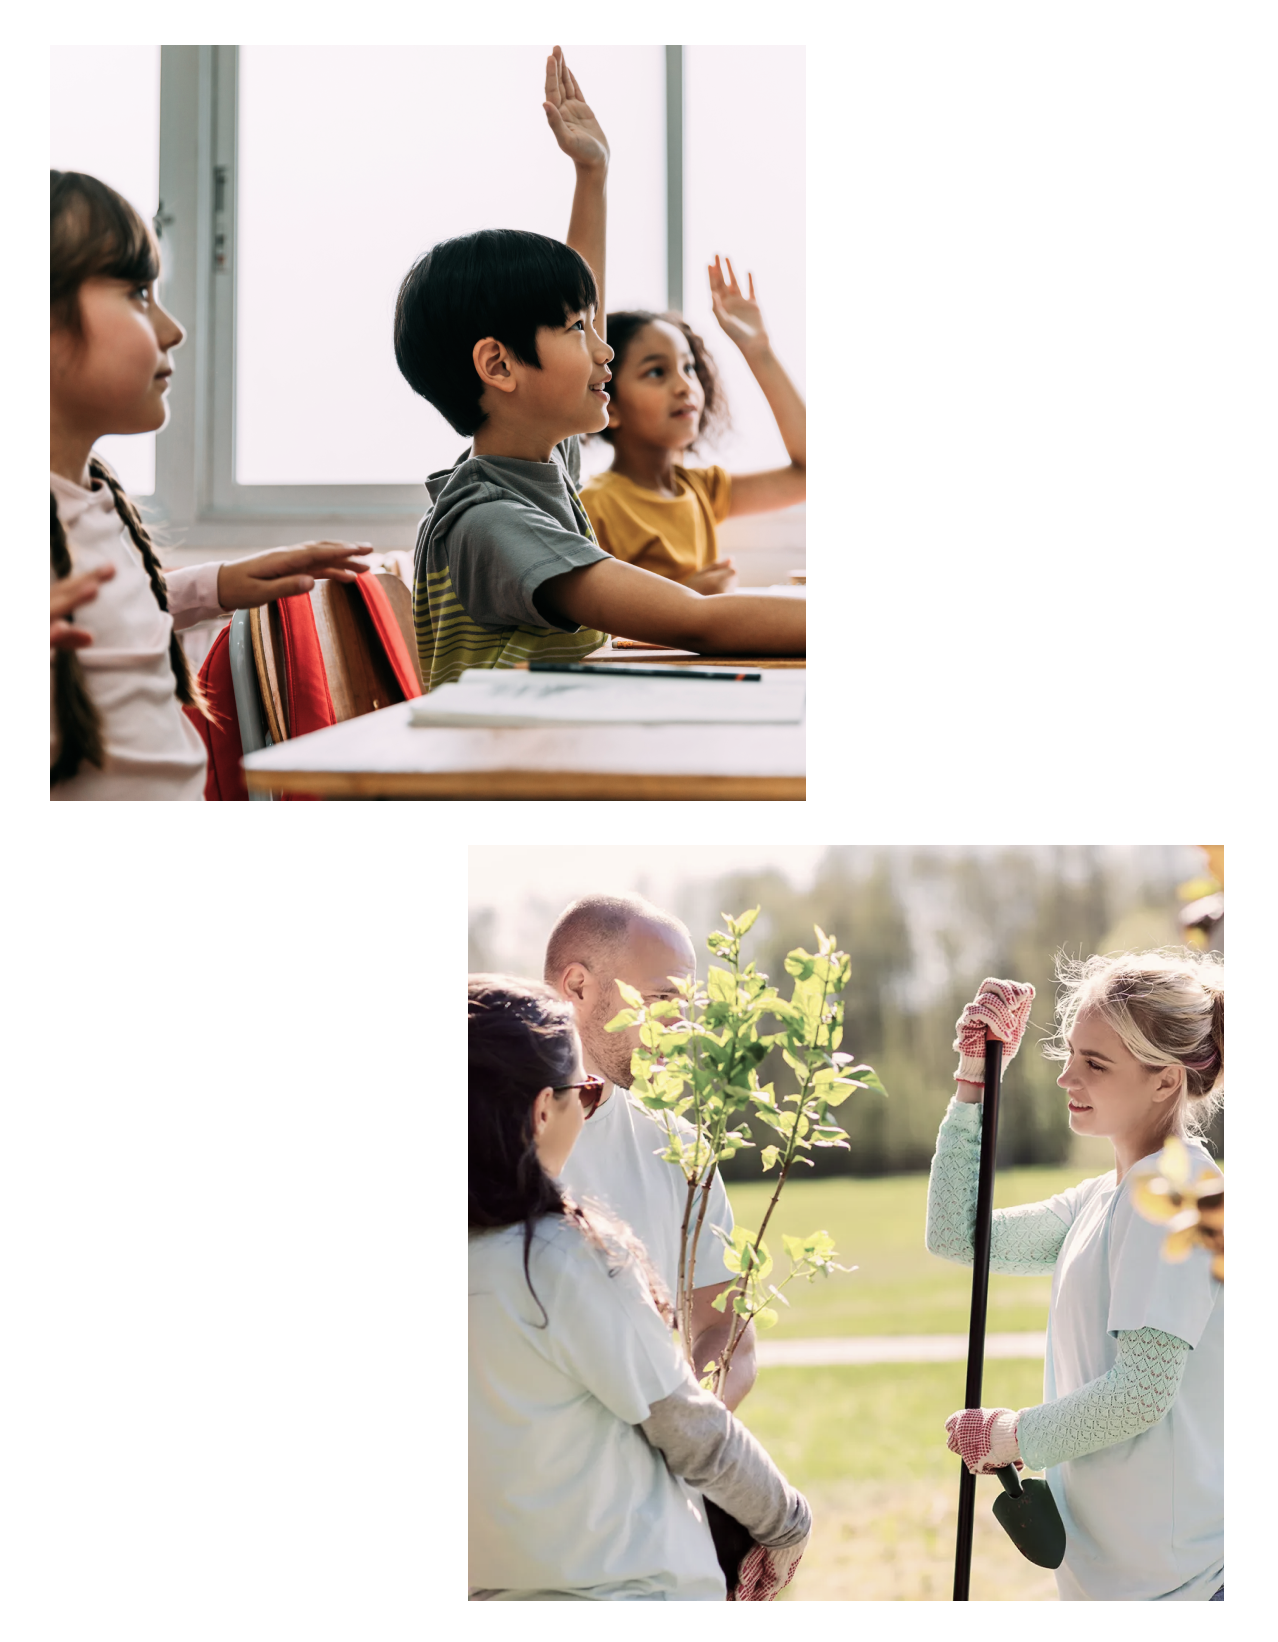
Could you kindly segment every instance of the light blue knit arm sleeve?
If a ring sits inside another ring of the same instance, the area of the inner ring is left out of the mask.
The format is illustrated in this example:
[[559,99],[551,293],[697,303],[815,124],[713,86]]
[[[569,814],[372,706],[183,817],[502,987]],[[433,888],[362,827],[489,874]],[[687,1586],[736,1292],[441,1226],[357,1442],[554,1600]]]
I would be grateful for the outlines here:
[[[954,1098],[942,1122],[929,1178],[926,1232],[926,1245],[930,1252],[965,1265],[972,1265],[979,1168],[982,1105],[962,1102]],[[1052,1271],[1069,1226],[1046,1202],[997,1210],[993,1212],[991,1234],[991,1270],[1003,1274],[1038,1275]]]
[[1190,1346],[1178,1337],[1150,1327],[1117,1332],[1117,1360],[1108,1373],[1058,1400],[1018,1411],[1017,1440],[1022,1459],[1032,1469],[1043,1469],[1135,1437],[1159,1422],[1171,1407],[1179,1389]]

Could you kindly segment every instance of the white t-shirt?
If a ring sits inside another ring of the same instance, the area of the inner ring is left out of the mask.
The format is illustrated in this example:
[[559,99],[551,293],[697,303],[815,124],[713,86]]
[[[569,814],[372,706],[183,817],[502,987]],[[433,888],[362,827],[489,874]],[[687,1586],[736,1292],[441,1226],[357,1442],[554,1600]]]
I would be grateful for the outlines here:
[[522,1225],[469,1235],[469,1583],[472,1590],[583,1594],[592,1599],[724,1600],[725,1588],[699,1494],[671,1475],[661,1454],[637,1427],[655,1403],[692,1377],[633,1262],[609,1275],[609,1259],[570,1222],[548,1215],[537,1226],[529,1261],[535,1300],[524,1275]]
[[[1116,1359],[1115,1333],[1148,1326],[1176,1336],[1191,1346],[1176,1400],[1162,1420],[1137,1436],[1048,1469],[1047,1477],[1067,1531],[1066,1560],[1056,1574],[1061,1600],[1208,1600],[1223,1579],[1223,1285],[1211,1277],[1208,1251],[1197,1248],[1183,1265],[1162,1259],[1166,1227],[1148,1222],[1132,1208],[1129,1172],[1120,1188],[1113,1171],[1048,1200],[1069,1227],[1054,1270],[1045,1372],[1045,1401],[1052,1401],[1109,1372]],[[1195,1174],[1216,1169],[1201,1144],[1189,1146]]]
[[202,800],[207,760],[203,742],[178,701],[170,656],[170,633],[226,613],[217,605],[217,563],[165,572],[170,613],[160,611],[139,552],[115,508],[111,492],[104,483],[88,491],[58,475],[49,476],[75,574],[110,563],[116,576],[100,586],[97,597],[74,612],[75,625],[92,634],[93,644],[77,652],[89,694],[101,717],[108,768],[100,770],[86,762],[75,777],[50,789],[55,800]]
[[[578,1201],[593,1197],[635,1230],[673,1300],[676,1296],[680,1235],[686,1203],[686,1180],[678,1166],[661,1160],[668,1143],[665,1125],[634,1100],[627,1091],[615,1086],[610,1097],[585,1124],[562,1173],[563,1182]],[[697,1249],[693,1281],[696,1289],[729,1281],[733,1277],[722,1261],[723,1245],[710,1229],[714,1223],[731,1235],[733,1219],[723,1181],[716,1171]],[[674,1125],[686,1138],[695,1134],[691,1124],[677,1117]]]

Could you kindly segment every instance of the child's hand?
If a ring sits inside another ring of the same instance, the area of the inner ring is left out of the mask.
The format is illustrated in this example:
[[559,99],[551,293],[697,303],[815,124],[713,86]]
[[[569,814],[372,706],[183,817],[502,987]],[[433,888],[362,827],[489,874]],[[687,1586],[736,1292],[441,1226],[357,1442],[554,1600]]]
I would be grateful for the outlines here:
[[708,268],[713,312],[720,326],[744,354],[767,350],[768,338],[755,297],[752,274],[748,274],[749,297],[741,292],[729,258],[725,259],[729,278],[724,278],[719,255]]
[[50,598],[50,648],[77,649],[92,645],[92,635],[83,629],[75,626],[67,619],[72,611],[96,598],[101,583],[114,577],[116,568],[110,564],[77,575],[65,577],[51,583]]
[[369,563],[359,557],[372,551],[369,544],[318,542],[274,550],[248,559],[224,562],[219,568],[217,582],[219,605],[225,610],[256,607],[280,598],[310,592],[317,577],[349,582],[369,570]]
[[734,562],[730,559],[722,559],[696,572],[683,580],[682,585],[702,595],[710,595],[729,592],[735,584],[736,576]]
[[609,160],[609,144],[563,57],[562,49],[557,45],[547,61],[544,109],[550,126],[560,147],[579,168],[606,168]]

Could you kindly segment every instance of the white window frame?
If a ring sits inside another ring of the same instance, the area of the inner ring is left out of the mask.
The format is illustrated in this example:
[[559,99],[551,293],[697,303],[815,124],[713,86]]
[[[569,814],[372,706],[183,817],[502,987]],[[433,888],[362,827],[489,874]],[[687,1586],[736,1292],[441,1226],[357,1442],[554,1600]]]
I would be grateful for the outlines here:
[[[159,205],[155,221],[163,257],[161,300],[188,331],[170,391],[170,422],[157,440],[155,492],[147,511],[160,516],[170,540],[169,560],[193,562],[211,547],[247,551],[287,540],[354,537],[381,549],[409,546],[427,500],[423,485],[240,485],[234,478],[236,367],[235,333],[238,46],[181,45],[162,47]],[[683,307],[683,46],[666,46],[666,150],[667,306]],[[750,532],[767,540],[802,538],[802,509],[794,508]]]

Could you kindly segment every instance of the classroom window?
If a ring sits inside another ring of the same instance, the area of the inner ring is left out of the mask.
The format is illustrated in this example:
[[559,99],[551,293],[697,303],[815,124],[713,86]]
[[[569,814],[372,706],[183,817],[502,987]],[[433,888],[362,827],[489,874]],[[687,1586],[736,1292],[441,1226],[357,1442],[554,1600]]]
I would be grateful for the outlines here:
[[[118,191],[148,220],[154,217],[159,200],[160,46],[95,45],[91,46],[56,46],[51,49],[51,165],[54,169],[88,172]],[[155,434],[104,437],[96,447],[133,495],[150,495],[155,489]]]
[[[392,320],[397,286],[414,259],[441,238],[496,224],[562,235],[567,227],[574,175],[570,162],[558,152],[539,103],[546,51],[539,47],[404,47],[244,46],[239,51],[236,266],[235,480],[242,485],[419,485],[429,471],[452,463],[468,442],[406,386],[393,359]],[[664,306],[666,279],[664,48],[564,46],[567,59],[599,114],[612,146],[607,289],[608,305]]]
[[730,256],[744,290],[748,270],[754,273],[756,292],[775,352],[802,393],[805,386],[805,52],[802,46],[703,46],[684,48],[684,312],[690,324],[703,335],[723,376],[733,427],[707,459],[740,472],[784,465],[787,457],[769,409],[741,354],[718,327],[710,307],[707,268],[716,252]]

